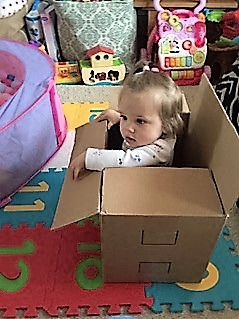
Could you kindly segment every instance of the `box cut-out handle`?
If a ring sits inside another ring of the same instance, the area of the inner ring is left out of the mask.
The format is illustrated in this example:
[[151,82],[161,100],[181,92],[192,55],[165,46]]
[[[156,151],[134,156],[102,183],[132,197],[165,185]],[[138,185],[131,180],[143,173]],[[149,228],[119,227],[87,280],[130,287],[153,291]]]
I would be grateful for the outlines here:
[[159,232],[155,233],[151,233],[148,231],[142,230],[141,235],[141,244],[144,245],[176,245],[179,233],[178,229],[177,231],[163,232],[159,230]]

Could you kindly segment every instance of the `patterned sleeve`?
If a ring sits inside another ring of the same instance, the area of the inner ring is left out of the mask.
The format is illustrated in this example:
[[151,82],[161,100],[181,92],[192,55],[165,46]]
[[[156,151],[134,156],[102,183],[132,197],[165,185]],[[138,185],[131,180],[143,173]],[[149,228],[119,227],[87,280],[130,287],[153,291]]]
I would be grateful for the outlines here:
[[173,151],[175,140],[170,140],[170,142],[166,140],[160,139],[156,143],[131,150],[129,149],[125,151],[123,150],[108,150],[102,149],[88,148],[86,152],[85,167],[90,170],[96,170],[100,171],[107,167],[122,167],[145,166],[163,166],[170,165],[172,160]]

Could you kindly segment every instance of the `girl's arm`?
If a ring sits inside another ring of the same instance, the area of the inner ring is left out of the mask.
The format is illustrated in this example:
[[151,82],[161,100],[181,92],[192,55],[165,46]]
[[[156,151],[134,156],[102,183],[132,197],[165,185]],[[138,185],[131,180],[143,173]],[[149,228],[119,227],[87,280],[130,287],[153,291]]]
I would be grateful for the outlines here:
[[164,140],[158,140],[157,144],[153,144],[145,146],[132,150],[108,150],[102,149],[88,148],[85,155],[85,168],[91,170],[95,170],[100,171],[107,167],[123,167],[146,166],[163,166],[170,165],[172,160],[174,144],[175,144],[175,140],[171,140],[171,142]]
[[98,122],[105,120],[109,121],[108,122],[108,129],[110,129],[113,125],[118,123],[120,120],[120,113],[115,110],[111,109],[107,109],[103,111],[95,120]]
[[74,180],[78,178],[80,175],[85,169],[85,158],[86,152],[83,152],[74,158],[70,164],[69,168],[72,170],[72,177]]

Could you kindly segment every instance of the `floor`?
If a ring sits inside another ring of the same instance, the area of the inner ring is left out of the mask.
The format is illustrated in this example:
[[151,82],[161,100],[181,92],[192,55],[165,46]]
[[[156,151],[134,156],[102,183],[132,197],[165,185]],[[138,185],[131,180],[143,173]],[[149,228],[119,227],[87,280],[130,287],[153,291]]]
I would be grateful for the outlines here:
[[[225,304],[225,307],[224,311],[211,311],[205,305],[205,310],[200,313],[192,313],[186,306],[182,313],[170,313],[166,306],[162,314],[156,314],[146,308],[142,310],[142,314],[133,316],[136,319],[154,319],[158,318],[165,319],[163,318],[172,319],[187,319],[191,318],[198,319],[239,319],[239,311],[231,310],[230,304]],[[100,87],[95,87],[93,91],[90,87],[79,88],[79,86],[73,85],[70,90],[65,86],[58,86],[58,92],[62,101],[76,102],[77,101],[107,101],[114,105],[116,105],[117,94],[110,94],[111,89],[110,87],[106,96]],[[239,251],[239,209],[235,208],[229,213],[229,217],[226,223],[230,230],[231,238],[235,243],[238,253]],[[80,318],[101,319],[110,317],[107,314],[107,309],[100,309],[101,315],[97,316],[87,316],[86,309],[79,309],[79,315],[76,317],[70,317],[75,319]],[[61,309],[59,312],[59,316],[53,318],[60,319],[66,318],[66,309]],[[40,319],[49,319],[50,317],[43,311],[39,310],[38,317]],[[24,312],[19,310],[17,318],[24,318]],[[122,314],[127,314],[127,309],[122,308]],[[3,312],[0,312],[0,318],[2,318]]]
[[[170,313],[166,306],[162,314],[158,314],[153,313],[150,309],[144,308],[141,315],[130,315],[135,319],[182,319],[239,319],[239,311],[231,310],[230,304],[225,304],[225,311],[210,311],[205,305],[205,310],[200,313],[191,313],[186,306],[182,313]],[[239,252],[239,209],[235,207],[231,212],[226,224],[230,228],[231,237],[235,244],[238,252]],[[107,314],[107,309],[101,308],[101,315],[97,316],[86,316],[86,309],[79,309],[79,316],[69,317],[75,319],[79,318],[102,319],[110,318]],[[50,318],[45,312],[39,311],[38,319],[48,319]],[[67,318],[65,314],[65,310],[63,308],[59,313],[59,317],[53,317],[56,319],[62,319]],[[126,315],[128,310],[122,307],[122,314]],[[20,312],[18,318],[23,318]]]
[[[210,311],[205,305],[205,310],[201,313],[194,313],[190,312],[186,307],[182,313],[170,313],[166,306],[162,314],[156,314],[146,308],[143,311],[141,315],[132,316],[138,319],[154,319],[158,318],[177,319],[187,319],[191,318],[198,319],[239,319],[239,311],[231,310],[231,305],[225,304],[225,311]],[[93,90],[88,87],[84,87],[83,89],[73,85],[70,90],[67,90],[66,86],[58,86],[58,92],[63,102],[70,101],[89,101],[93,99],[95,101],[109,101],[113,106],[116,102],[115,94],[111,94],[106,96],[99,87],[95,87]],[[239,210],[235,206],[229,214],[229,217],[226,223],[230,230],[231,238],[234,242],[236,246],[238,253],[239,251]],[[87,318],[94,319],[106,318],[110,317],[106,314],[106,309],[101,309],[101,316],[91,316]],[[87,316],[85,310],[80,309],[79,312],[79,316],[71,318],[86,318]],[[49,318],[46,313],[39,312],[39,318],[44,319]],[[62,311],[57,319],[66,318],[65,312],[63,309]],[[126,314],[128,309],[122,309],[122,314]]]

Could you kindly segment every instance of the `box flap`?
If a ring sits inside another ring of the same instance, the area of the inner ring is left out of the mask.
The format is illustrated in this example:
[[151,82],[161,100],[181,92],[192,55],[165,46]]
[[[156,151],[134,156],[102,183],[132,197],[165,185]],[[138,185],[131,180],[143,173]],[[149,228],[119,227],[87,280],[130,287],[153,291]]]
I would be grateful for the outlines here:
[[109,168],[105,170],[103,174],[102,199],[102,213],[110,215],[133,215],[156,216],[187,216],[220,217],[225,218],[220,200],[209,169],[150,167],[142,167],[140,168]]
[[[77,221],[94,214],[99,210],[100,198],[101,176],[101,172],[87,172],[79,179],[74,181],[72,178],[72,170],[67,169],[58,204],[53,222],[51,228],[57,228]],[[72,154],[72,158],[74,158],[88,147],[105,148],[106,142],[106,122],[97,123],[95,122],[91,122],[77,128],[76,132],[75,143]]]
[[184,142],[185,147],[183,152],[187,157],[185,163],[190,166],[207,167],[212,170],[222,201],[224,207],[227,212],[231,209],[239,194],[239,137],[235,129],[227,115],[214,90],[206,76],[204,75],[199,86],[184,88],[185,95],[190,106],[191,112],[189,124],[188,135]]
[[183,114],[190,114],[190,109],[188,105],[187,100],[184,93],[182,95],[182,109],[181,116],[183,116]]

